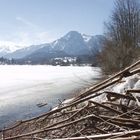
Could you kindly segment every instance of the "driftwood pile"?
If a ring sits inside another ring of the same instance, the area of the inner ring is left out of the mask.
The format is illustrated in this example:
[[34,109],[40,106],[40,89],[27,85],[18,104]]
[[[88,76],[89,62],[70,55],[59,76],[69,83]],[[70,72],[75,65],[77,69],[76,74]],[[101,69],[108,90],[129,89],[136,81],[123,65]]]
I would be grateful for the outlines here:
[[[127,90],[124,94],[121,94],[109,91],[106,91],[106,88],[120,82],[122,78],[134,75],[140,73],[140,60],[135,63],[129,67],[118,73],[114,75],[108,79],[88,89],[84,92],[69,102],[64,104],[53,110],[35,118],[28,120],[23,120],[18,122],[11,127],[1,130],[0,135],[0,140],[29,140],[27,139],[34,140],[41,140],[45,139],[47,140],[51,139],[64,140],[93,140],[91,139],[98,140],[102,139],[113,140],[127,140],[140,139],[140,106],[136,103],[140,101],[140,96],[138,97],[131,95],[136,93],[140,93],[140,89],[131,89]],[[103,95],[103,93],[106,97],[108,99],[104,102],[98,102],[93,99],[99,96]],[[125,101],[125,105],[123,102],[119,102],[120,99]],[[129,104],[132,100],[135,104]]]

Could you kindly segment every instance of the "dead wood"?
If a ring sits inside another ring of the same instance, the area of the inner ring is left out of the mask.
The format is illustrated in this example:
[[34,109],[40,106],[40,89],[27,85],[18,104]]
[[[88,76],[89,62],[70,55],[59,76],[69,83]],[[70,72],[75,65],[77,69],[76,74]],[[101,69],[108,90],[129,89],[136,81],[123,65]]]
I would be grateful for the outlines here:
[[129,89],[131,90],[127,90],[126,93],[126,94],[133,93],[140,93],[140,89]]
[[140,129],[136,130],[128,131],[124,132],[120,132],[107,134],[95,135],[89,136],[88,135],[86,139],[86,137],[80,137],[66,138],[60,139],[62,138],[58,139],[52,139],[55,140],[87,140],[87,138],[89,139],[96,140],[105,139],[115,136],[123,135],[124,136],[128,136],[126,137],[136,135],[136,136],[140,135]]
[[48,128],[52,128],[50,127],[56,126],[60,124],[62,124],[68,121],[74,117],[79,113],[84,110],[84,109],[88,107],[88,105],[86,105],[86,106],[82,108],[76,112],[71,116],[67,119],[64,120],[51,125],[46,127],[45,129]]
[[131,119],[123,118],[118,118],[117,116],[117,118],[109,116],[101,115],[100,117],[106,120],[106,119],[109,120],[107,119],[112,120],[114,120],[122,122],[130,122],[136,124],[134,125],[138,124],[139,125],[140,124],[140,120],[133,119],[135,120]]
[[80,98],[84,98],[92,94],[97,93],[97,92],[106,88],[118,82],[123,78],[121,77],[118,78],[108,83],[101,84],[101,85],[96,87],[95,89],[89,90],[87,91],[89,92],[84,92],[84,93],[77,97],[76,97],[74,101],[76,100],[76,101],[80,99]]
[[105,105],[101,103],[96,103],[98,102],[92,101],[90,99],[90,102],[97,105],[110,111],[114,112],[118,114],[122,114],[123,112],[117,110]]
[[[126,68],[118,73],[109,78],[98,84],[90,88],[86,91],[83,93],[82,93],[77,97],[75,98],[77,99],[90,95],[91,91],[93,92],[91,93],[99,91],[95,89],[99,87],[100,87],[105,84],[114,79],[118,77],[120,77],[121,80],[124,76],[123,77],[123,73],[127,72],[134,67],[140,64],[140,60],[138,61],[130,66]],[[139,70],[135,72],[134,71],[131,73],[138,73],[139,71]]]
[[130,136],[132,137],[127,137],[121,138],[123,137],[115,138],[111,138],[105,140],[139,140],[140,138],[139,136]]
[[136,69],[130,72],[132,76],[133,75],[139,73],[140,73],[140,68]]
[[87,116],[74,121],[72,121],[63,125],[61,125],[57,127],[47,128],[46,129],[42,128],[41,130],[32,131],[34,132],[24,134],[11,137],[8,137],[4,139],[7,140],[11,140],[19,138],[26,136],[28,136],[40,133],[47,131],[51,131],[65,127],[66,127],[72,124],[77,123],[84,120],[88,119],[93,118],[97,120],[99,120],[99,118],[94,116],[95,115],[89,115]]
[[[135,100],[133,101],[137,100],[132,96],[121,94],[114,92],[108,91],[104,91],[104,93],[106,93],[111,96],[116,97],[116,99],[125,98],[123,99]],[[110,98],[109,95],[108,98]]]

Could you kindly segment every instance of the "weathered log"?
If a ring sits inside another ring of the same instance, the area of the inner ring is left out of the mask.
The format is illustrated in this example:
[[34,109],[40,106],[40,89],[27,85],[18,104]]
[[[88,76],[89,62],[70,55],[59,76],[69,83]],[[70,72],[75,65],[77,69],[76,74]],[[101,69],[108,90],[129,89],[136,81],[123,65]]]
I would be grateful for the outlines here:
[[[51,117],[51,115],[47,117],[47,119],[51,119],[58,118],[64,115],[70,114],[74,114],[76,112],[81,110],[81,108],[77,109],[75,109],[70,111],[66,111],[58,113],[58,115],[53,115],[55,116],[52,115]],[[90,106],[87,106],[87,109],[91,109],[95,107],[94,105]]]
[[118,117],[120,118],[116,117],[118,118],[109,116],[104,115],[100,115],[100,117],[106,120],[114,120],[124,122],[129,122],[134,123],[139,125],[140,124],[140,120],[132,119],[122,118]]
[[[124,77],[130,76],[132,75],[140,72],[140,68],[130,71],[132,68],[139,64],[140,64],[140,60],[134,64],[115,75],[104,81],[92,87],[77,97],[71,102],[55,110],[53,110],[37,117],[28,120],[24,120],[22,121],[10,128],[4,130],[2,131],[7,133],[5,133],[7,137],[5,140],[19,139],[24,138],[37,136],[38,137],[43,136],[43,138],[46,134],[57,131],[56,137],[58,137],[59,135],[58,130],[69,128],[66,130],[70,130],[72,126],[75,126],[79,124],[79,122],[88,122],[90,124],[91,119],[101,123],[96,123],[99,125],[93,126],[94,127],[89,130],[87,126],[86,126],[80,130],[84,129],[89,131],[87,131],[90,135],[91,133],[93,128],[93,132],[100,131],[98,132],[102,133],[106,133],[106,131],[104,132],[104,128],[102,126],[111,126],[114,127],[115,131],[119,131],[124,129],[118,129],[119,128],[124,128],[126,129],[136,127],[133,129],[139,128],[139,125],[134,125],[140,123],[140,120],[139,120],[135,118],[139,118],[139,114],[138,112],[134,112],[135,110],[139,111],[139,108],[132,108],[125,106],[127,112],[120,111],[121,107],[125,107],[122,105],[116,105],[118,110],[115,109],[110,106],[106,105],[108,103],[105,103],[101,104],[94,101],[90,101],[96,106],[90,106],[84,107],[79,109],[75,109],[78,104],[84,102],[101,95],[102,94],[106,94],[111,97],[116,97],[113,99],[124,99],[128,101],[131,100],[136,101],[136,98],[128,94],[126,95],[116,93],[107,91],[99,93],[96,93],[118,82]],[[65,118],[61,117],[61,120],[64,119],[61,123],[60,121],[50,124],[56,116],[62,117],[61,116],[67,117]],[[104,112],[100,113],[100,111],[105,111],[103,110],[107,111],[112,112],[107,115],[112,115],[113,112],[118,113],[117,117],[107,116],[106,116],[106,112]],[[50,119],[49,124],[48,122],[47,126],[43,125],[40,127],[41,120],[45,120],[46,122]],[[139,89],[135,90],[129,90],[126,92],[131,93],[140,93]],[[85,108],[86,110],[87,114],[83,115],[83,111],[81,114],[80,112],[84,110]],[[97,116],[91,113],[97,113],[96,109],[99,109],[99,113]],[[130,113],[130,112],[135,114],[129,114],[129,119],[128,116],[124,117],[124,115]],[[69,111],[68,112],[69,108],[73,108],[76,110]],[[76,119],[78,114],[78,117],[80,113],[81,115],[82,116],[78,119]],[[60,136],[61,136],[65,133],[63,130],[63,132]],[[121,134],[126,137],[128,136],[123,134]],[[91,108],[93,108],[95,107],[95,111]],[[18,132],[18,129],[22,130]],[[132,135],[138,135],[136,133]],[[83,137],[87,139],[87,136]],[[31,128],[29,128],[31,123]],[[28,129],[29,130],[25,131],[24,130]],[[137,98],[140,100],[140,97]],[[117,135],[119,138],[120,133],[119,135]],[[115,108],[115,104],[114,102],[114,106]],[[69,116],[65,116],[67,114]],[[101,115],[101,114],[105,114],[105,115]],[[99,124],[105,124],[101,126],[102,125]],[[93,137],[93,139],[97,139],[95,138]],[[102,138],[105,139],[106,137]],[[140,136],[140,131],[139,134]]]
[[140,64],[140,60],[135,63],[126,68],[118,73],[109,78],[98,84],[88,89],[88,90],[81,94],[77,97],[75,98],[77,99],[87,96],[89,96],[92,90],[92,93],[95,92],[99,91],[97,89],[97,88],[101,89],[98,87],[100,87],[105,84],[114,79],[120,76],[120,79],[124,78],[123,77],[123,73],[127,72],[128,71],[134,67]]
[[108,106],[104,105],[104,104],[93,101],[89,100],[89,102],[90,102],[97,105],[110,111],[114,112],[118,114],[122,114],[123,112],[117,110]]
[[79,123],[78,122],[92,118],[97,119],[95,120],[99,120],[99,118],[94,115],[88,115],[88,116],[80,118],[80,119],[72,121],[68,123],[61,125],[57,127],[47,128],[46,129],[42,128],[43,129],[38,130],[28,133],[14,136],[5,138],[5,140],[11,140],[23,137],[28,136],[30,136],[36,134],[43,133],[43,132],[56,130],[61,128],[66,127],[75,123]]
[[129,136],[131,137],[126,137],[122,138],[124,137],[120,137],[114,138],[115,137],[107,139],[105,140],[139,140],[140,138],[139,136]]
[[16,122],[13,126],[6,128],[5,128],[1,130],[0,129],[0,133],[2,131],[7,131],[15,128],[21,125],[22,123],[22,121],[20,121]]
[[112,106],[116,106],[120,108],[123,106],[123,107],[127,109],[131,109],[133,108],[122,104],[117,103],[108,101],[102,103],[104,104],[108,104]]
[[106,93],[110,95],[111,96],[116,97],[116,99],[122,98],[136,101],[136,99],[132,96],[121,94],[114,92],[108,91],[104,91],[104,93]]
[[84,98],[95,93],[97,93],[97,92],[102,90],[118,82],[123,78],[121,77],[120,77],[116,79],[115,80],[108,83],[109,82],[107,82],[103,84],[102,84],[94,89],[90,90],[87,91],[89,92],[85,91],[85,92],[81,94],[72,101],[76,101],[82,98]]
[[100,128],[95,126],[95,129],[104,134],[107,134],[108,132],[104,130],[103,130]]
[[[18,135],[10,137],[5,138],[5,140],[11,140],[23,137],[28,136],[29,136],[41,133],[48,131],[51,131],[63,128],[64,127],[66,127],[76,123],[80,122],[84,120],[89,120],[87,119],[93,118],[94,120],[103,121],[104,121],[102,118],[94,115],[89,115],[85,117],[83,117],[81,118],[70,122],[56,127],[44,128],[43,128],[39,130],[34,131],[29,133]],[[109,122],[105,122],[111,125],[115,126],[116,125]]]
[[66,138],[60,139],[62,138],[58,139],[52,139],[55,140],[87,140],[87,138],[93,140],[98,140],[103,139],[104,140],[111,137],[116,136],[123,135],[124,136],[128,136],[126,137],[131,136],[135,136],[133,135],[137,136],[140,135],[140,129],[136,130],[135,130],[123,132],[119,132],[106,134],[95,135],[87,136],[83,137],[85,136],[77,137],[70,138]]
[[86,128],[82,128],[82,129],[73,134],[72,134],[69,136],[67,137],[74,137],[81,134],[84,130],[85,131]]
[[140,89],[129,89],[131,90],[127,90],[126,93],[126,94],[133,93],[140,93]]
[[103,93],[98,93],[94,95],[83,99],[77,101],[67,105],[59,108],[55,110],[53,110],[49,112],[43,114],[39,116],[31,118],[32,119],[25,120],[21,120],[17,125],[17,123],[13,126],[9,128],[6,128],[4,129],[5,131],[10,130],[17,127],[22,123],[22,124],[25,123],[35,120],[40,119],[42,117],[48,117],[48,116],[56,113],[61,111],[62,110],[70,107],[78,104],[88,100],[92,98],[94,98],[101,95]]
[[133,75],[139,73],[140,73],[140,68],[136,69],[130,72],[132,76]]
[[[112,106],[116,106],[120,108],[123,112],[123,114],[121,116],[125,114],[128,114],[133,112],[133,115],[140,115],[140,109],[137,108],[139,107],[134,107],[130,106],[130,107],[125,105],[112,102],[107,101],[107,102],[102,103],[104,104],[108,104]],[[125,111],[124,112],[124,110],[125,110]],[[120,115],[119,114],[119,116],[120,116]],[[130,115],[130,117],[131,117],[131,116]]]
[[44,129],[54,127],[52,126],[56,126],[60,124],[64,124],[66,122],[70,120],[74,117],[79,113],[84,110],[84,109],[88,107],[88,103],[87,105],[76,112],[71,116],[69,118],[62,121],[62,120],[59,122],[58,122],[46,127],[44,127]]

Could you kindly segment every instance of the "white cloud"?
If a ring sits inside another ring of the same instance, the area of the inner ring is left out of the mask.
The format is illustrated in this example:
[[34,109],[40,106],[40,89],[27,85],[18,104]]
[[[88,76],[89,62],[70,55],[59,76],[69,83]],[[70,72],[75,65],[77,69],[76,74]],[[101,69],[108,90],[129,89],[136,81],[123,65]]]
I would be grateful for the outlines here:
[[26,25],[34,28],[40,28],[35,24],[34,24],[30,21],[22,17],[16,17],[16,20],[21,22]]
[[41,42],[45,42],[43,43],[47,42],[51,42],[55,40],[55,38],[50,35],[49,32],[44,32],[46,31],[42,32],[41,32],[37,34],[38,41],[39,39],[40,41]]
[[51,31],[47,31],[43,29],[37,25],[26,19],[19,16],[20,17],[16,17],[16,20],[21,22],[19,23],[21,24],[18,24],[16,29],[15,32],[10,32],[4,36],[0,37],[1,38],[0,41],[0,46],[21,46],[21,48],[31,45],[35,45],[44,43],[48,43],[54,41],[55,39],[52,34]]
[[18,49],[25,47],[21,45],[23,44],[19,44],[9,41],[0,41],[0,47],[1,51],[3,48],[3,50],[7,50],[8,53],[8,51],[13,52]]
[[36,32],[34,33],[30,32],[26,32],[20,31],[22,32],[17,32],[13,35],[10,35],[10,38],[7,40],[0,40],[0,49],[2,49],[2,47],[5,51],[5,48],[8,52],[9,50],[13,52],[14,51],[21,48],[27,47],[31,45],[36,45],[40,44],[47,43],[54,41],[54,38],[51,37],[48,33],[49,32]]
[[46,43],[53,41],[54,41],[54,39],[51,34],[50,31],[46,31],[36,24],[22,17],[18,16],[17,18],[16,16],[16,20],[21,22],[25,25],[20,25],[21,27],[20,29],[16,34],[18,42],[20,41],[20,43],[27,45],[37,44]]
[[16,42],[14,43],[21,44],[23,46],[35,45],[38,44],[47,43],[51,42],[55,40],[56,39],[52,37],[49,33],[49,32],[46,31],[42,32],[41,31],[39,32],[35,31],[37,32],[22,31],[18,32],[15,32],[17,33],[13,36],[16,36],[12,39],[11,37],[11,41]]

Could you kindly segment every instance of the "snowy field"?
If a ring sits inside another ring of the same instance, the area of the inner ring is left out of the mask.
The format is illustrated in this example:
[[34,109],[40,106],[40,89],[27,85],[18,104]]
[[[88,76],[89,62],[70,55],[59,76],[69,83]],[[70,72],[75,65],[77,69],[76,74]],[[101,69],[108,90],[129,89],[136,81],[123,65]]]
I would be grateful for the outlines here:
[[[91,83],[96,82],[96,81],[100,76],[100,69],[98,68],[84,67],[76,67],[68,66],[70,67],[50,66],[11,66],[3,65],[1,66],[0,67],[0,123],[1,123],[0,127],[2,127],[8,123],[10,123],[13,121],[31,117],[47,111],[48,110],[52,107],[56,106],[59,102],[58,99],[62,100],[73,96],[73,91],[82,88],[89,86]],[[39,108],[37,104],[46,102],[49,103],[47,104],[49,105]]]

